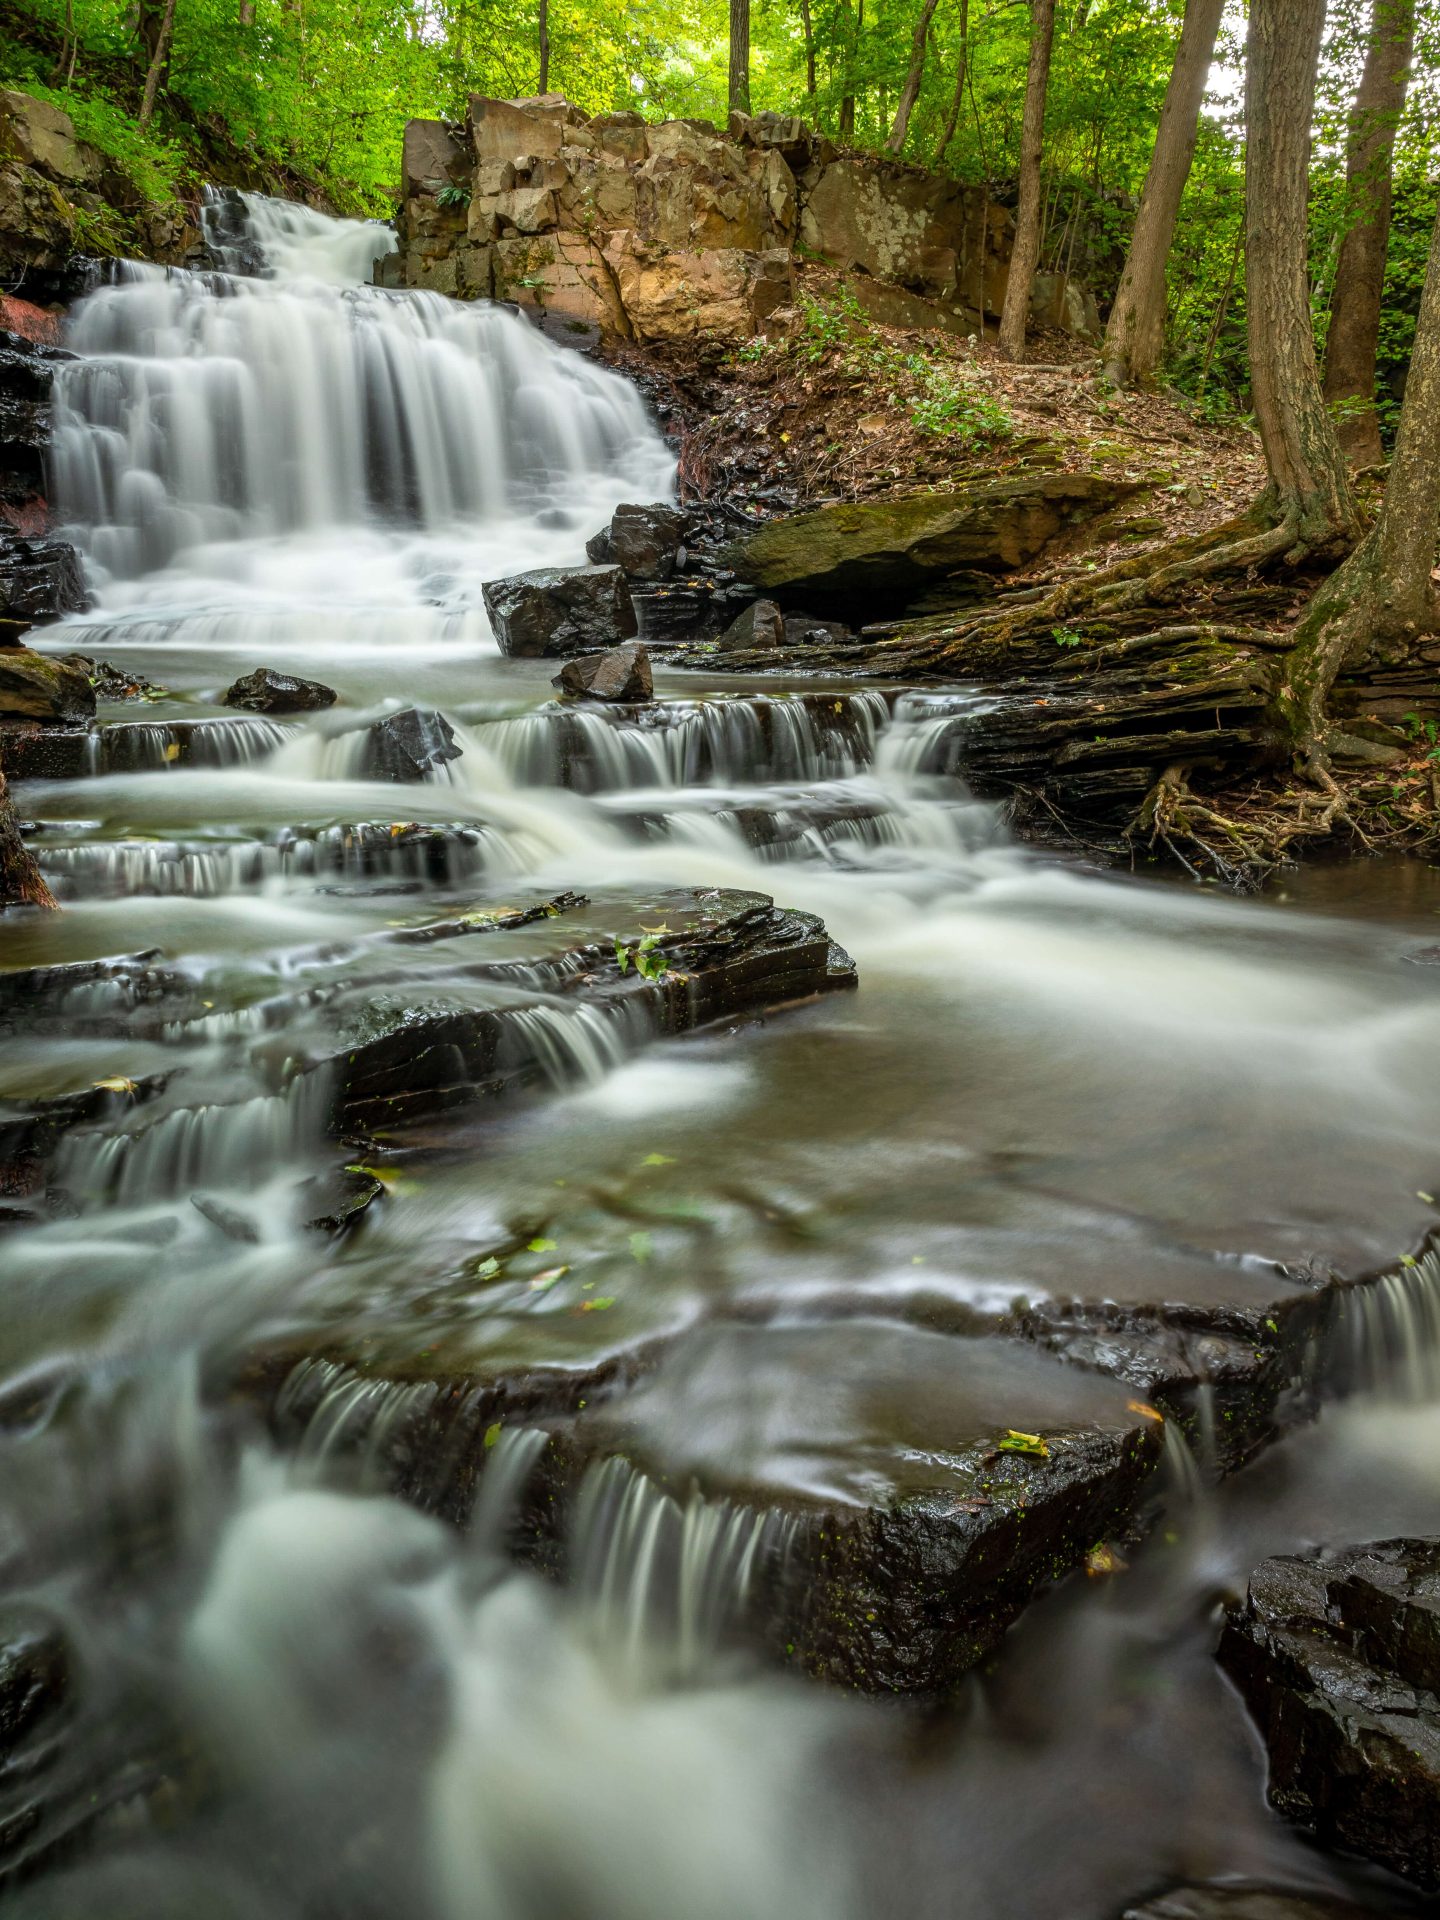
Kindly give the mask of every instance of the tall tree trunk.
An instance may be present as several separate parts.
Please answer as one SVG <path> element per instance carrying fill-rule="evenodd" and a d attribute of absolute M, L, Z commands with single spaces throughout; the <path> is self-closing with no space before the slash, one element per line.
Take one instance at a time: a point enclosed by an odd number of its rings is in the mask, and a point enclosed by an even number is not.
<path fill-rule="evenodd" d="M 813 100 L 817 92 L 815 40 L 810 0 L 800 0 L 800 11 L 804 43 L 806 67 L 806 95 Z"/>
<path fill-rule="evenodd" d="M 942 165 L 958 128 L 967 81 L 968 55 L 969 0 L 961 0 L 959 22 L 959 39 L 955 83 L 951 103 L 936 150 L 934 164 L 937 169 Z"/>
<path fill-rule="evenodd" d="M 1032 25 L 1022 126 L 1018 205 L 1015 234 L 997 344 L 1003 357 L 1017 362 L 1023 359 L 1030 294 L 1040 252 L 1043 205 L 1041 169 L 1045 112 L 1056 0 L 1032 0 Z"/>
<path fill-rule="evenodd" d="M 176 0 L 166 0 L 149 65 L 138 120 L 140 126 L 145 126 L 152 116 L 162 76 L 167 68 L 175 16 Z"/>
<path fill-rule="evenodd" d="M 1306 277 L 1311 123 L 1325 0 L 1251 0 L 1245 89 L 1247 316 L 1253 406 L 1266 458 L 1269 484 L 1263 505 L 1272 520 L 1292 534 L 1291 548 L 1332 552 L 1350 545 L 1360 532 L 1345 464 L 1320 392 Z"/>
<path fill-rule="evenodd" d="M 855 131 L 856 99 L 854 88 L 854 76 L 858 60 L 859 42 L 864 20 L 864 0 L 857 0 L 852 30 L 847 37 L 847 45 L 844 53 L 846 80 L 846 92 L 841 101 L 838 128 L 838 137 L 841 144 L 853 144 Z"/>
<path fill-rule="evenodd" d="M 539 0 L 538 21 L 538 59 L 539 73 L 538 92 L 542 95 L 549 91 L 550 42 L 548 18 L 548 0 Z"/>
<path fill-rule="evenodd" d="M 729 0 L 729 84 L 728 101 L 729 111 L 748 114 L 751 110 L 750 89 L 750 0 Z"/>
<path fill-rule="evenodd" d="M 9 801 L 5 777 L 0 773 L 0 911 L 11 905 L 28 905 L 53 910 L 57 904 L 28 848 L 24 844 Z"/>
<path fill-rule="evenodd" d="M 1191 167 L 1207 79 L 1225 0 L 1187 0 L 1184 19 L 1129 251 L 1107 327 L 1103 351 L 1104 371 L 1117 385 L 1144 384 L 1154 377 L 1163 346 L 1166 303 L 1166 269 L 1183 192 Z"/>
<path fill-rule="evenodd" d="M 1374 0 L 1366 60 L 1349 122 L 1347 141 L 1347 193 L 1349 225 L 1340 251 L 1325 361 L 1324 398 L 1339 415 L 1336 430 L 1344 453 L 1358 466 L 1378 463 L 1383 453 L 1373 404 L 1383 288 L 1391 213 L 1393 147 L 1409 81 L 1415 31 L 1414 0 Z"/>
<path fill-rule="evenodd" d="M 912 112 L 919 96 L 925 65 L 927 35 L 939 0 L 924 0 L 913 34 L 910 62 L 902 89 L 894 121 L 887 142 L 888 150 L 897 155 L 903 153 Z"/>
<path fill-rule="evenodd" d="M 1299 740 L 1313 755 L 1323 751 L 1326 701 L 1340 671 L 1404 663 L 1430 638 L 1424 657 L 1440 694 L 1440 651 L 1432 643 L 1440 631 L 1440 603 L 1433 576 L 1440 537 L 1440 285 L 1440 218 L 1437 214 L 1396 445 L 1379 514 L 1369 534 L 1313 598 L 1297 626 L 1292 650 L 1286 659 L 1280 706 Z"/>

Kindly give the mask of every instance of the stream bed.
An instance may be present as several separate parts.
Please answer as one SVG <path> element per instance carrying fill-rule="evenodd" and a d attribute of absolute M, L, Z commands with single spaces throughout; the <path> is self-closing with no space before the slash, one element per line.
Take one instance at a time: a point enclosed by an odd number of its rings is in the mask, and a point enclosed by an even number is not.
<path fill-rule="evenodd" d="M 87 558 L 96 605 L 35 641 L 113 662 L 165 690 L 153 702 L 104 704 L 84 761 L 15 789 L 61 914 L 9 921 L 0 937 L 0 1099 L 12 1113 L 109 1091 L 44 1143 L 45 1172 L 0 1239 L 0 1556 L 15 1633 L 55 1632 L 58 1703 L 0 1774 L 0 1820 L 17 1912 L 177 1920 L 733 1920 L 1106 1920 L 1175 1884 L 1248 1882 L 1419 1912 L 1400 1882 L 1316 1848 L 1266 1810 L 1261 1744 L 1213 1657 L 1220 1609 L 1266 1554 L 1433 1528 L 1440 1483 L 1440 1273 L 1424 1252 L 1440 1176 L 1439 879 L 1405 862 L 1299 872 L 1260 902 L 1095 871 L 1023 848 L 965 789 L 954 742 L 979 693 L 657 673 L 654 710 L 562 706 L 547 662 L 505 659 L 488 634 L 479 583 L 536 566 L 573 565 L 617 504 L 668 497 L 674 463 L 631 388 L 503 310 L 364 286 L 389 233 L 253 199 L 248 214 L 269 278 L 127 270 L 78 309 L 57 394 L 56 500 Z M 1046 1528 L 1023 1592 L 999 1582 L 979 1611 L 926 1591 L 956 1520 Z M 371 728 L 412 707 L 444 713 L 459 753 L 409 785 L 375 776 Z M 224 708 L 223 689 L 260 665 L 324 682 L 336 704 L 272 721 Z M 692 941 L 691 981 L 590 980 L 642 937 Z M 442 1022 L 461 1052 L 483 1031 L 493 1101 L 416 1065 Z M 1279 1403 L 1240 1368 L 1270 1326 L 1288 1371 Z M 314 1226 L 343 1167 L 366 1205 L 345 1233 Z M 893 1597 L 917 1512 L 928 1544 Z M 995 1447 L 1004 1435 L 1051 1435 L 1033 1459 Z"/>

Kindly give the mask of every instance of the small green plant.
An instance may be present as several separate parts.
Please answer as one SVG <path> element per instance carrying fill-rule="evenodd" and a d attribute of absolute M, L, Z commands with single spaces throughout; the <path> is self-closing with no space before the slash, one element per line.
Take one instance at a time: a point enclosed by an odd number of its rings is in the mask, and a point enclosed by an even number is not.
<path fill-rule="evenodd" d="M 468 208 L 472 197 L 470 188 L 453 183 L 442 186 L 436 194 L 436 201 L 440 207 L 448 209 Z"/>
<path fill-rule="evenodd" d="M 1064 648 L 1075 648 L 1081 646 L 1084 642 L 1083 633 L 1058 625 L 1051 630 L 1053 640 L 1057 646 Z"/>
<path fill-rule="evenodd" d="M 647 981 L 658 981 L 667 973 L 669 963 L 664 953 L 656 951 L 659 936 L 647 933 L 632 947 L 617 939 L 614 948 L 617 962 L 622 975 L 633 962 L 638 974 Z"/>

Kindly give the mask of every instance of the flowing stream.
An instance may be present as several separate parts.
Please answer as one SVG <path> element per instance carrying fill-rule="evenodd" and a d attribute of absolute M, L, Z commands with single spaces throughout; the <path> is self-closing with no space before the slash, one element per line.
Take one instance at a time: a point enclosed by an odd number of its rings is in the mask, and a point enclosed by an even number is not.
<path fill-rule="evenodd" d="M 7 1232 L 0 1362 L 0 1546 L 10 1595 L 61 1621 L 83 1681 L 57 1779 L 78 1838 L 10 1897 L 34 1915 L 461 1920 L 864 1920 L 883 1915 L 1100 1920 L 1173 1880 L 1247 1876 L 1404 1907 L 1404 1897 L 1311 1850 L 1266 1812 L 1258 1745 L 1211 1657 L 1216 1605 L 1266 1552 L 1434 1527 L 1440 1442 L 1435 1276 L 1423 1261 L 1351 1314 L 1358 1391 L 1213 1494 L 1182 1447 L 1167 1519 L 1125 1577 L 1073 1584 L 1029 1611 L 996 1671 L 923 1720 L 757 1669 L 725 1643 L 728 1614 L 785 1542 L 786 1500 L 882 1500 L 972 1406 L 1003 1426 L 1090 1416 L 1111 1383 L 988 1357 L 985 1326 L 1018 1300 L 1247 1301 L 1320 1256 L 1354 1272 L 1392 1268 L 1433 1220 L 1440 1116 L 1435 874 L 1384 863 L 1301 874 L 1261 904 L 1099 873 L 1025 851 L 963 787 L 964 732 L 978 695 L 658 674 L 656 715 L 562 710 L 543 663 L 503 659 L 488 633 L 479 583 L 531 567 L 573 563 L 618 503 L 668 497 L 674 464 L 631 387 L 502 309 L 363 285 L 389 233 L 252 198 L 216 237 L 233 275 L 127 268 L 76 311 L 57 395 L 56 500 L 87 557 L 96 608 L 44 636 L 165 688 L 148 706 L 110 705 L 89 772 L 17 791 L 64 913 L 5 926 L 5 969 L 159 952 L 189 998 L 173 1019 L 97 979 L 66 1026 L 20 1027 L 2 1053 L 0 1100 L 52 1098 L 115 1080 L 159 1089 L 64 1138 L 54 1178 L 66 1205 Z M 861 992 L 678 1042 L 500 974 L 469 990 L 521 1021 L 550 1080 L 544 1095 L 428 1124 L 393 1159 L 384 1207 L 343 1240 L 307 1230 L 313 1181 L 332 1165 L 322 1077 L 292 1071 L 328 998 L 362 990 L 377 941 L 449 908 L 683 886 L 751 888 L 820 915 L 859 962 Z M 525 1368 L 675 1347 L 635 1405 L 668 1494 L 617 1460 L 586 1483 L 569 1591 L 508 1567 L 504 1531 L 543 1442 L 507 1428 L 465 1534 L 394 1499 L 364 1463 L 435 1386 L 388 1387 L 317 1359 L 303 1445 L 277 1452 L 237 1381 L 253 1354 L 314 1339 L 404 1363 L 422 1351 Z M 366 728 L 414 704 L 444 712 L 463 751 L 421 786 L 366 777 Z M 326 712 L 260 721 L 218 704 L 231 679 L 264 665 L 321 680 L 340 696 Z M 544 1242 L 561 1275 L 481 1288 L 473 1262 L 509 1240 Z M 435 991 L 438 948 L 395 947 L 395 992 Z M 690 1483 L 760 1489 L 759 1508 L 687 1496 Z M 6 1820 L 30 1787 L 0 1779 Z"/>

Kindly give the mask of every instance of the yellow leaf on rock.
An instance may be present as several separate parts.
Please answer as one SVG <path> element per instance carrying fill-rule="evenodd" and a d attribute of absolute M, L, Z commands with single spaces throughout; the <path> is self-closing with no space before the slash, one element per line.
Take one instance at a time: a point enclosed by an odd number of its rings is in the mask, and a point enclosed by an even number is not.
<path fill-rule="evenodd" d="M 112 1091 L 133 1094 L 137 1091 L 136 1083 L 131 1079 L 121 1076 L 113 1076 L 97 1081 L 94 1085 L 96 1090 Z"/>

